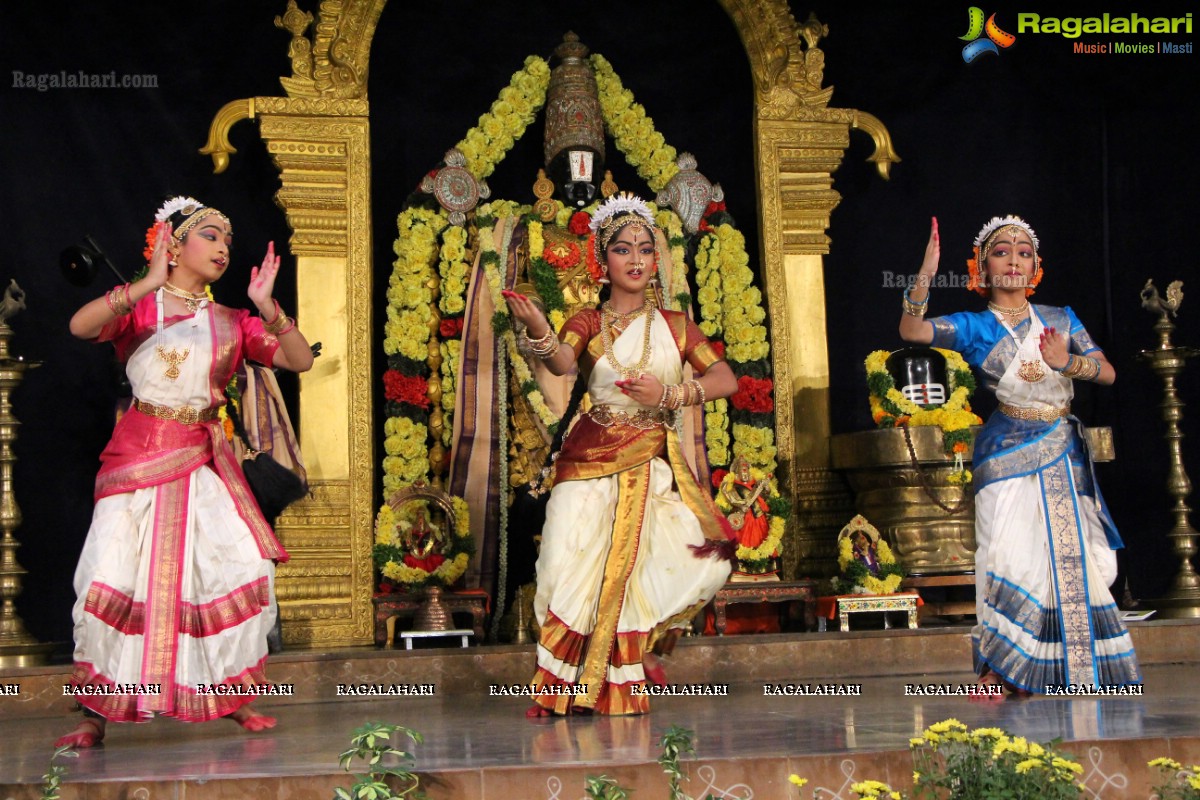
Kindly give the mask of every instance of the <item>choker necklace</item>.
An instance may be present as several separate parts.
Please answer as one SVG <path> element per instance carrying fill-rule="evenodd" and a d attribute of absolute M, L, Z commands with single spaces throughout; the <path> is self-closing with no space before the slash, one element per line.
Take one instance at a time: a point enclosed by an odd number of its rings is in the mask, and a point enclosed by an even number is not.
<path fill-rule="evenodd" d="M 989 301 L 988 308 L 993 311 L 1002 315 L 1011 320 L 1013 320 L 1025 314 L 1029 309 L 1030 305 L 1027 299 L 1023 304 L 1017 307 L 1009 307 L 1001 306 L 993 301 Z"/>
<path fill-rule="evenodd" d="M 623 313 L 615 310 L 611 305 L 609 301 L 605 301 L 602 306 L 602 311 L 613 322 L 621 325 L 625 325 L 637 318 L 640 314 L 645 313 L 652 307 L 648 300 L 640 307 L 632 311 Z"/>
<path fill-rule="evenodd" d="M 166 282 L 163 287 L 164 291 L 182 300 L 190 313 L 194 314 L 198 311 L 202 304 L 208 300 L 208 296 L 205 292 L 195 293 L 189 292 L 173 285 L 170 282 Z"/>

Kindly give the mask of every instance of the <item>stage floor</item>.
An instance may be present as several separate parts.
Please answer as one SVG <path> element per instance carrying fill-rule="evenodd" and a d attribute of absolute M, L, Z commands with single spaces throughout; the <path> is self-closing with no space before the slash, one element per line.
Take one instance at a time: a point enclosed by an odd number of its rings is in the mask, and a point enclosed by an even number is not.
<path fill-rule="evenodd" d="M 334 786 L 349 786 L 336 761 L 355 727 L 371 720 L 406 725 L 424 734 L 425 742 L 410 748 L 434 798 L 576 798 L 582 796 L 585 776 L 606 773 L 643 797 L 666 796 L 666 779 L 653 761 L 660 755 L 658 740 L 674 724 L 694 730 L 697 754 L 687 792 L 693 796 L 787 798 L 786 774 L 795 772 L 813 779 L 804 796 L 820 786 L 822 800 L 850 797 L 849 782 L 873 777 L 903 788 L 912 777 L 907 741 L 933 723 L 953 716 L 971 727 L 992 726 L 1041 742 L 1059 738 L 1082 765 L 1094 798 L 1148 797 L 1150 782 L 1160 777 L 1144 766 L 1152 757 L 1170 756 L 1188 764 L 1200 762 L 1200 693 L 1195 692 L 1195 665 L 1151 665 L 1145 669 L 1145 696 L 1095 699 L 1038 698 L 985 703 L 947 696 L 905 696 L 909 683 L 971 684 L 968 672 L 919 677 L 849 678 L 846 685 L 861 684 L 861 697 L 764 696 L 763 683 L 732 684 L 727 697 L 654 697 L 652 715 L 617 718 L 580 717 L 525 720 L 526 698 L 460 694 L 365 702 L 355 699 L 259 706 L 279 716 L 279 727 L 271 733 L 249 734 L 224 721 L 192 726 L 164 719 L 141 725 L 110 725 L 105 744 L 64 763 L 69 770 L 63 797 L 209 798 L 250 797 L 328 798 Z M 77 717 L 0 718 L 0 798 L 37 797 L 34 785 L 45 771 L 53 740 L 68 729 Z"/>

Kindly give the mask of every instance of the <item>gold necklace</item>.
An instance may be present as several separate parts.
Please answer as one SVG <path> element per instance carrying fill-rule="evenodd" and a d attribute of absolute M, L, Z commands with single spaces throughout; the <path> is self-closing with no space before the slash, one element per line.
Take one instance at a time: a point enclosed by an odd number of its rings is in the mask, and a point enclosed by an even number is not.
<path fill-rule="evenodd" d="M 615 322 L 625 325 L 629 323 L 639 315 L 648 311 L 651 306 L 649 302 L 645 302 L 642 306 L 632 311 L 623 313 L 615 310 L 611 305 L 609 301 L 605 301 L 602 306 L 602 310 Z"/>
<path fill-rule="evenodd" d="M 1001 306 L 993 301 L 989 301 L 988 308 L 993 311 L 1002 315 L 1011 320 L 1015 320 L 1025 314 L 1029 309 L 1030 305 L 1027 299 L 1021 306 L 1015 307 L 1009 307 Z"/>
<path fill-rule="evenodd" d="M 626 315 L 622 315 L 614 311 L 606 304 L 602 307 L 601 336 L 606 357 L 612 367 L 617 370 L 623 380 L 628 381 L 638 379 L 648 366 L 651 354 L 651 328 L 654 316 L 651 312 L 650 304 L 646 303 L 641 309 Z M 620 317 L 631 320 L 644 311 L 646 319 L 641 357 L 635 365 L 628 367 L 620 363 L 613 350 L 613 327 Z"/>
<path fill-rule="evenodd" d="M 175 286 L 169 282 L 166 282 L 163 287 L 164 291 L 184 301 L 185 305 L 190 313 L 195 314 L 198 310 L 202 302 L 208 300 L 208 296 L 205 292 L 193 293 Z"/>

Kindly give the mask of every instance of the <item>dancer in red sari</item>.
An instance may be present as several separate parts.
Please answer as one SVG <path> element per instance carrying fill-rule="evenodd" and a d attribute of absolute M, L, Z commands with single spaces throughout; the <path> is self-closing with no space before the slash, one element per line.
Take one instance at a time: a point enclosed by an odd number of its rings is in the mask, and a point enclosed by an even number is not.
<path fill-rule="evenodd" d="M 96 509 L 75 575 L 77 599 L 74 609 L 75 667 L 69 684 L 86 714 L 81 724 L 56 743 L 88 748 L 103 739 L 106 721 L 146 721 L 157 714 L 194 722 L 229 717 L 252 732 L 273 727 L 276 721 L 249 707 L 254 696 L 234 688 L 265 684 L 266 636 L 275 619 L 271 601 L 274 563 L 288 558 L 253 498 L 218 417 L 225 387 L 244 358 L 300 372 L 312 367 L 312 352 L 304 337 L 271 296 L 280 261 L 270 245 L 261 266 L 252 268 L 247 294 L 260 315 L 211 303 L 205 290 L 227 270 L 232 242 L 232 226 L 223 214 L 192 199 L 178 196 L 160 208 L 149 239 L 153 247 L 145 276 L 83 306 L 70 321 L 71 332 L 80 338 L 114 343 L 133 388 L 134 406 L 121 418 L 104 453 L 95 491 Z"/>

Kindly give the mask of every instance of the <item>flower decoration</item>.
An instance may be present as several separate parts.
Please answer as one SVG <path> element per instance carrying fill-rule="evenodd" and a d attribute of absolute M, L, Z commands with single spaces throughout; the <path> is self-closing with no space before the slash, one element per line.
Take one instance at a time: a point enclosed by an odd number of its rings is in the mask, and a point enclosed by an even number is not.
<path fill-rule="evenodd" d="M 466 501 L 459 497 L 451 497 L 455 516 L 452 535 L 444 552 L 421 557 L 407 551 L 403 545 L 402 532 L 410 528 L 419 512 L 430 518 L 428 503 L 415 500 L 401 506 L 399 510 L 385 503 L 377 515 L 375 527 L 375 540 L 372 551 L 373 561 L 388 585 L 381 585 L 381 591 L 389 591 L 393 582 L 412 590 L 426 585 L 451 586 L 465 573 L 474 550 L 474 541 L 470 533 L 470 513 Z"/>
<path fill-rule="evenodd" d="M 145 246 L 143 252 L 143 256 L 145 261 L 149 262 L 152 257 L 160 230 L 168 224 L 164 221 L 157 221 L 148 228 L 145 234 Z"/>
<path fill-rule="evenodd" d="M 571 214 L 567 227 L 569 232 L 577 236 L 585 236 L 589 233 L 591 229 L 590 225 L 591 219 L 590 215 L 582 211 L 577 211 Z"/>
<path fill-rule="evenodd" d="M 569 242 L 555 247 L 548 247 L 543 250 L 543 258 L 558 271 L 566 271 L 578 265 L 583 257 L 579 245 L 573 242 Z"/>
<path fill-rule="evenodd" d="M 1013 737 L 999 728 L 981 728 L 970 731 L 957 719 L 947 719 L 929 726 L 921 736 L 910 740 L 914 764 L 914 788 L 921 792 L 921 797 L 949 795 L 967 797 L 1035 797 L 1041 800 L 1074 800 L 1079 797 L 1080 786 L 1076 783 L 1084 771 L 1081 765 L 1057 749 L 1057 742 L 1039 744 L 1020 737 Z"/>
<path fill-rule="evenodd" d="M 934 425 L 942 429 L 945 453 L 955 459 L 955 471 L 951 476 L 950 481 L 957 484 L 971 483 L 971 473 L 965 468 L 963 460 L 972 440 L 971 426 L 982 424 L 982 420 L 971 411 L 969 400 L 976 387 L 973 375 L 960 354 L 952 350 L 933 348 L 945 358 L 951 391 L 946 403 L 932 408 L 922 407 L 900 393 L 885 365 L 890 353 L 883 350 L 872 352 L 865 361 L 872 417 L 879 428 Z"/>
<path fill-rule="evenodd" d="M 838 545 L 838 561 L 840 576 L 834 579 L 834 590 L 838 592 L 848 591 L 865 594 L 892 594 L 897 591 L 906 573 L 902 566 L 898 564 L 887 542 L 878 536 L 876 531 L 873 541 L 873 545 L 877 562 L 877 570 L 874 574 L 863 561 L 856 557 L 852 536 L 839 536 Z"/>
<path fill-rule="evenodd" d="M 476 178 L 483 179 L 491 175 L 497 165 L 521 136 L 544 104 L 550 77 L 550 68 L 545 60 L 537 56 L 529 56 L 525 61 L 523 68 L 513 75 L 508 86 L 504 88 L 489 110 L 456 146 L 465 158 L 467 168 Z"/>

